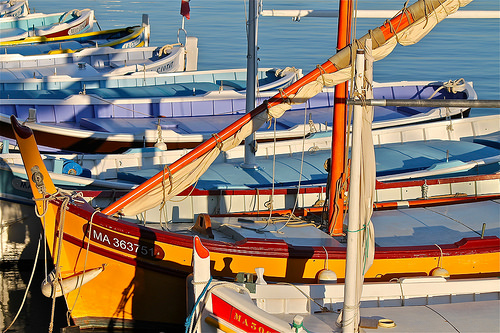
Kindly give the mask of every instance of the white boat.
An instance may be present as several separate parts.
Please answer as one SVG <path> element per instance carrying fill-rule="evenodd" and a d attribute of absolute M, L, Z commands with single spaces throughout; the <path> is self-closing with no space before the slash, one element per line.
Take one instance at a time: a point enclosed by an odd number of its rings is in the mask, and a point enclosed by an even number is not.
<path fill-rule="evenodd" d="M 6 0 L 8 1 L 3 0 L 5 1 L 0 1 L 0 17 L 21 17 L 25 16 L 29 14 L 29 9 L 28 0 Z"/>
<path fill-rule="evenodd" d="M 154 74 L 154 85 L 143 87 L 139 86 L 144 80 L 143 72 L 119 77 L 108 77 L 100 80 L 109 87 L 104 87 L 89 79 L 87 87 L 80 87 L 83 82 L 76 79 L 67 80 L 77 85 L 76 89 L 63 89 L 55 84 L 54 90 L 35 90 L 29 91 L 15 90 L 15 82 L 6 90 L 0 91 L 0 95 L 4 98 L 0 107 L 0 129 L 5 137 L 13 138 L 8 115 L 12 114 L 24 120 L 28 119 L 40 145 L 68 151 L 91 153 L 121 152 L 127 149 L 155 145 L 161 137 L 168 149 L 193 148 L 240 117 L 245 111 L 246 70 L 217 70 L 178 73 Z M 331 113 L 334 102 L 333 89 L 325 89 L 306 102 L 295 106 L 276 121 L 276 136 L 278 140 L 300 138 L 305 134 L 318 136 L 330 134 L 332 118 Z M 473 100 L 478 98 L 471 84 L 462 80 L 444 81 L 413 81 L 374 83 L 374 94 L 379 97 L 389 99 L 405 98 Z M 469 107 L 428 107 L 420 108 L 376 107 L 373 124 L 374 129 L 434 121 L 446 118 L 468 116 Z M 276 94 L 275 89 L 287 86 L 300 76 L 300 71 L 289 69 L 282 70 L 261 68 L 259 72 L 259 89 L 257 101 L 262 103 Z M 256 132 L 257 141 L 274 140 L 274 128 L 265 125 Z M 443 89 L 448 86 L 461 86 L 457 91 Z M 51 85 L 52 77 L 48 77 L 43 84 Z M 41 79 L 25 79 L 28 82 Z"/>
<path fill-rule="evenodd" d="M 54 52 L 47 54 L 28 55 L 14 54 L 0 54 L 0 76 L 2 81 L 20 84 L 24 79 L 44 79 L 58 75 L 61 80 L 66 76 L 73 78 L 84 77 L 91 77 L 95 79 L 101 75 L 111 76 L 116 75 L 125 75 L 137 72 L 153 71 L 159 73 L 190 71 L 197 70 L 197 37 L 188 37 L 185 44 L 168 44 L 161 47 L 145 47 L 118 49 L 110 47 L 87 48 L 72 50 L 67 49 L 63 52 Z M 13 51 L 18 52 L 20 48 L 26 47 L 33 48 L 32 44 L 18 47 Z M 29 80 L 29 86 L 33 86 L 34 80 Z"/>
<path fill-rule="evenodd" d="M 256 267 L 255 271 L 238 275 L 235 282 L 212 279 L 210 272 L 210 253 L 198 238 L 194 247 L 193 256 L 194 274 L 188 278 L 188 303 L 192 311 L 186 322 L 187 332 L 254 332 L 342 332 L 342 321 L 341 310 L 344 303 L 345 285 L 332 278 L 316 284 L 297 284 L 274 282 L 266 282 L 263 276 L 267 273 L 262 268 Z M 497 277 L 474 279 L 450 279 L 440 276 L 412 277 L 397 277 L 391 282 L 364 282 L 359 303 L 361 315 L 360 328 L 367 332 L 389 331 L 394 332 L 495 332 L 499 324 L 498 314 L 500 310 L 500 281 Z M 442 258 L 441 266 L 446 267 L 446 259 Z M 326 273 L 325 277 L 333 277 Z"/>
<path fill-rule="evenodd" d="M 79 10 L 75 9 L 67 12 L 48 14 L 39 13 L 31 14 L 21 17 L 6 17 L 0 18 L 0 42 L 9 42 L 35 36 L 48 38 L 55 37 L 73 35 L 91 30 L 94 22 L 94 11 L 89 9 Z"/>
<path fill-rule="evenodd" d="M 193 188 L 186 189 L 163 206 L 169 224 L 174 221 L 195 221 L 199 214 L 219 215 L 236 214 L 262 216 L 267 214 L 312 213 L 322 211 L 327 192 L 326 175 L 323 165 L 331 146 L 331 135 L 302 139 L 259 144 L 256 154 L 259 167 L 252 177 L 262 183 L 250 185 L 246 171 L 239 167 L 243 159 L 244 147 L 240 146 L 223 154 Z M 470 146 L 477 142 L 478 152 L 490 150 L 493 154 L 489 166 L 470 155 L 470 165 L 458 161 L 463 152 L 452 151 L 446 163 L 446 149 L 441 150 L 441 162 L 432 164 L 428 169 L 408 174 L 401 169 L 392 175 L 395 180 L 388 182 L 380 182 L 389 175 L 379 176 L 375 194 L 375 207 L 380 210 L 397 207 L 409 207 L 427 205 L 441 201 L 487 197 L 500 193 L 499 152 L 494 146 L 500 127 L 500 117 L 495 115 L 451 120 L 396 128 L 373 130 L 373 138 L 377 147 L 391 146 L 421 145 L 420 153 L 423 157 L 429 143 L 436 142 Z M 79 191 L 95 207 L 105 207 L 135 187 L 146 178 L 187 153 L 188 149 L 163 151 L 156 148 L 134 149 L 122 154 L 71 154 L 49 153 L 43 154 L 43 160 L 54 183 L 59 187 Z M 3 220 L 11 221 L 8 234 L 11 238 L 4 239 L 1 260 L 12 261 L 33 258 L 33 246 L 26 248 L 30 243 L 30 237 L 15 231 L 28 229 L 30 235 L 36 235 L 40 231 L 38 223 L 32 223 L 34 219 L 32 196 L 20 155 L 7 150 L 7 142 L 5 152 L 0 155 L 0 176 L 3 180 L 0 192 L 0 214 Z M 141 221 L 147 225 L 156 226 L 162 218 L 157 209 L 152 209 L 141 217 L 129 217 L 130 221 Z M 275 188 L 271 187 L 272 157 L 276 150 Z M 293 170 L 300 170 L 302 149 L 306 151 L 302 176 Z M 429 175 L 429 171 L 434 171 L 434 175 Z"/>

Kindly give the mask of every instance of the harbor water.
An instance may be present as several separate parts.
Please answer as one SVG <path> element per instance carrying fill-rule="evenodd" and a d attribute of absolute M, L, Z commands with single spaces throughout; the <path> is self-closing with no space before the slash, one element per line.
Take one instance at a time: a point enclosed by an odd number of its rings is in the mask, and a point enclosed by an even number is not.
<path fill-rule="evenodd" d="M 248 1 L 221 0 L 217 1 L 191 0 L 190 20 L 185 21 L 185 32 L 181 31 L 180 0 L 83 0 L 73 1 L 51 0 L 30 0 L 30 8 L 36 12 L 48 13 L 87 8 L 94 9 L 99 28 L 108 29 L 141 24 L 141 14 L 148 14 L 151 26 L 151 38 L 150 45 L 155 46 L 176 43 L 179 36 L 182 42 L 186 33 L 199 38 L 199 51 L 198 70 L 234 68 L 246 67 L 246 17 L 248 13 Z M 500 100 L 500 19 L 447 19 L 437 25 L 431 33 L 415 45 L 405 47 L 398 45 L 388 57 L 374 64 L 374 80 L 380 82 L 426 80 L 446 81 L 462 78 L 473 83 L 480 100 Z M 290 18 L 261 17 L 259 21 L 258 46 L 259 67 L 282 67 L 291 66 L 302 69 L 305 74 L 335 54 L 337 18 L 302 18 L 299 22 Z M 40 290 L 45 268 L 39 264 L 22 310 L 11 332 L 48 332 L 51 320 L 52 301 L 42 296 Z M 21 266 L 13 265 L 2 266 L 0 272 L 0 329 L 4 330 L 12 321 L 23 300 L 24 292 L 29 281 L 32 268 L 30 264 Z M 333 1 L 263 0 L 263 9 L 299 9 L 338 10 L 338 1 Z M 359 1 L 358 8 L 364 10 L 377 9 L 400 10 L 405 2 L 401 0 L 372 1 Z M 54 325 L 53 332 L 59 332 L 60 328 L 67 326 L 65 303 L 60 299 L 55 303 Z M 370 29 L 380 26 L 384 19 L 358 18 L 355 35 L 360 38 Z M 500 2 L 496 0 L 475 0 L 461 10 L 500 10 Z M 470 116 L 477 116 L 498 113 L 499 109 L 474 109 Z"/>

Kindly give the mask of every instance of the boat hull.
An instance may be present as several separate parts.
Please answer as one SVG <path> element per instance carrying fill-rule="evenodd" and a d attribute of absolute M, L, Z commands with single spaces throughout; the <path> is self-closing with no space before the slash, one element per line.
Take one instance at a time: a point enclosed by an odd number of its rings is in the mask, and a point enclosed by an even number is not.
<path fill-rule="evenodd" d="M 61 100 L 43 99 L 14 99 L 16 92 L 3 91 L 1 95 L 7 97 L 0 107 L 0 130 L 4 135 L 13 139 L 13 133 L 7 115 L 14 114 L 20 119 L 27 119 L 30 109 L 35 109 L 37 121 L 30 124 L 39 145 L 65 150 L 92 153 L 101 153 L 122 152 L 130 148 L 153 147 L 159 139 L 157 127 L 159 122 L 162 127 L 162 138 L 168 150 L 193 148 L 242 115 L 245 106 L 243 96 L 224 98 L 217 91 L 198 96 L 176 96 L 160 98 L 110 99 L 91 95 L 67 96 Z M 304 124 L 304 110 L 302 106 L 288 112 L 277 120 L 276 140 L 301 138 L 305 135 L 332 135 L 328 130 L 332 128 L 324 124 L 331 121 L 331 107 L 333 103 L 333 90 L 326 90 L 308 101 L 306 108 L 312 122 Z M 407 109 L 375 108 L 373 128 L 383 128 L 428 122 L 448 118 L 460 118 L 468 115 L 470 109 L 458 108 L 412 109 L 410 113 Z M 382 83 L 377 90 L 380 96 L 390 96 L 394 98 L 396 94 L 422 96 L 424 90 L 429 97 L 441 85 L 430 83 L 418 82 Z M 256 141 L 261 142 L 274 141 L 275 135 L 273 130 L 263 126 L 256 134 Z M 472 89 L 454 96 L 460 99 L 477 99 L 471 85 L 467 85 Z M 192 94 L 192 88 L 181 85 L 175 88 L 183 93 Z M 46 97 L 55 96 L 66 91 L 54 90 Z M 181 73 L 184 77 L 190 73 Z"/>
<path fill-rule="evenodd" d="M 115 221 L 97 212 L 92 218 L 92 212 L 85 203 L 80 206 L 70 205 L 64 216 L 63 250 L 61 263 L 66 263 L 62 272 L 63 276 L 75 272 L 106 265 L 106 270 L 79 290 L 67 293 L 66 298 L 69 307 L 76 302 L 72 315 L 75 322 L 84 326 L 98 325 L 97 320 L 101 323 L 127 325 L 143 322 L 150 322 L 154 324 L 182 324 L 185 317 L 185 279 L 191 272 L 192 248 L 193 240 L 191 236 L 156 230 L 124 222 Z M 284 281 L 294 283 L 314 283 L 317 275 L 325 266 L 337 273 L 339 281 L 343 281 L 345 268 L 345 250 L 343 246 L 337 247 L 291 246 L 283 241 L 271 241 L 263 239 L 246 239 L 232 243 L 206 239 L 202 242 L 211 252 L 212 276 L 233 277 L 239 272 L 253 272 L 256 267 L 264 267 L 267 281 Z M 453 244 L 440 244 L 443 255 L 442 259 L 444 267 L 450 272 L 452 278 L 478 276 L 484 277 L 499 275 L 499 256 L 500 240 L 496 237 L 477 238 L 464 239 Z M 441 252 L 435 245 L 411 247 L 386 247 L 376 249 L 374 263 L 365 276 L 367 281 L 388 281 L 394 277 L 427 276 L 440 264 Z M 47 231 L 57 233 L 54 226 L 49 226 Z M 48 247 L 54 249 L 57 238 Z M 87 238 L 90 233 L 90 245 Z"/>

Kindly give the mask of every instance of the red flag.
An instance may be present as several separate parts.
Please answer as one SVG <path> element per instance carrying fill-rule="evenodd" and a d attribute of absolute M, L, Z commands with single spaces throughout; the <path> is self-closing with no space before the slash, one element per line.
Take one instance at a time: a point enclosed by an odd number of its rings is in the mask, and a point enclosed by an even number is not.
<path fill-rule="evenodd" d="M 181 3 L 181 7 L 180 14 L 188 19 L 190 19 L 190 11 L 189 0 L 182 0 Z"/>

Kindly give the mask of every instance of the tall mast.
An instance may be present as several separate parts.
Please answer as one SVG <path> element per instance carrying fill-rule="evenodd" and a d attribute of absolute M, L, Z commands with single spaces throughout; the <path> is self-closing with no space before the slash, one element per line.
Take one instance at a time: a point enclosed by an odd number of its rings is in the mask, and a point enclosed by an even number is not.
<path fill-rule="evenodd" d="M 257 42 L 258 20 L 258 0 L 249 0 L 249 16 L 247 24 L 247 40 L 248 44 L 247 59 L 246 99 L 246 112 L 249 113 L 255 108 L 256 104 L 257 76 Z M 255 133 L 251 133 L 244 141 L 245 148 L 244 161 L 241 166 L 244 168 L 257 168 L 255 154 L 256 148 Z"/>
<path fill-rule="evenodd" d="M 328 215 L 329 231 L 331 235 L 336 236 L 342 235 L 344 204 L 344 192 L 338 184 L 342 184 L 345 175 L 344 171 L 345 157 L 344 149 L 346 140 L 346 103 L 348 92 L 348 81 L 335 86 L 334 99 L 334 108 L 332 138 L 332 156 L 330 166 L 330 187 L 329 192 Z M 352 4 L 352 0 L 340 0 L 339 5 L 337 51 L 350 44 L 351 33 Z"/>

